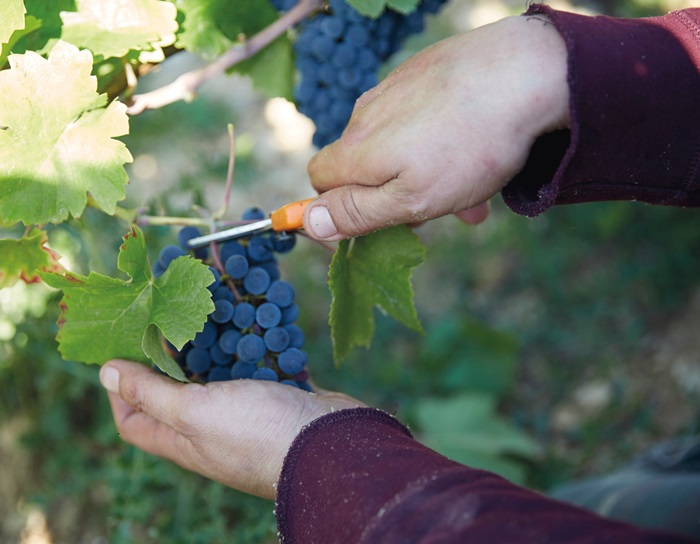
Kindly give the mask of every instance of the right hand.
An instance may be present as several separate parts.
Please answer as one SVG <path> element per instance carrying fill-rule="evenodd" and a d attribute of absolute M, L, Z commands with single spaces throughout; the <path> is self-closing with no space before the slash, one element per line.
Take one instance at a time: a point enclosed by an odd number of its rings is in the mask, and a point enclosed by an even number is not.
<path fill-rule="evenodd" d="M 500 190 L 523 166 L 535 139 L 543 133 L 568 126 L 567 52 L 563 39 L 550 21 L 543 16 L 509 18 L 439 42 L 412 57 L 387 76 L 385 80 L 358 99 L 348 126 L 340 139 L 320 151 L 311 161 L 308 167 L 311 183 L 322 196 L 307 207 L 304 217 L 305 230 L 311 237 L 333 241 L 355 236 L 400 223 L 418 223 L 452 213 L 469 223 L 478 223 L 488 215 L 488 199 Z"/>

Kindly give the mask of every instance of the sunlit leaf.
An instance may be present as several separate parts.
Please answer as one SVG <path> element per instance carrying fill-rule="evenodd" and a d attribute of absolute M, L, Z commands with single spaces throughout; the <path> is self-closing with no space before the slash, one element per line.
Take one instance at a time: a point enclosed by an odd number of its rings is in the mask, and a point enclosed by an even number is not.
<path fill-rule="evenodd" d="M 96 78 L 91 76 L 92 57 L 89 51 L 80 51 L 70 43 L 58 42 L 47 59 L 33 52 L 9 56 L 10 70 L 0 71 L 0 217 L 5 222 L 20 221 L 27 224 L 59 223 L 71 216 L 79 218 L 86 204 L 88 191 L 105 213 L 114 213 L 116 202 L 124 198 L 124 188 L 128 180 L 123 165 L 133 159 L 124 144 L 113 138 L 129 133 L 125 106 L 117 101 L 107 104 L 107 97 L 96 92 Z"/>
<path fill-rule="evenodd" d="M 77 12 L 64 11 L 60 14 L 64 24 L 61 38 L 75 45 L 90 49 L 95 56 L 106 58 L 113 57 L 122 57 L 131 51 L 143 51 L 138 60 L 145 62 L 158 62 L 164 59 L 163 47 L 175 43 L 175 33 L 178 27 L 176 19 L 177 10 L 170 2 L 157 0 L 76 0 Z"/>
<path fill-rule="evenodd" d="M 0 17 L 0 44 L 4 44 L 8 42 L 13 33 L 24 28 L 24 15 L 26 12 L 24 5 L 23 0 L 3 0 L 2 13 L 2 17 Z"/>

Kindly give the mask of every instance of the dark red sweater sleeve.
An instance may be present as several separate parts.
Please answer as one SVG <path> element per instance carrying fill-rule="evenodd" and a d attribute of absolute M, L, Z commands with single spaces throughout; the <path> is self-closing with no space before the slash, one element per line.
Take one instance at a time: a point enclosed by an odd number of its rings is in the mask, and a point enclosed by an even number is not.
<path fill-rule="evenodd" d="M 278 484 L 276 513 L 281 544 L 486 544 L 689 544 L 689 540 L 659 532 L 642 530 L 620 522 L 609 520 L 514 485 L 494 474 L 460 465 L 423 446 L 412 438 L 409 431 L 394 418 L 376 409 L 360 408 L 340 411 L 321 417 L 302 430 L 288 452 Z"/>
<path fill-rule="evenodd" d="M 695 8 L 674 12 L 662 17 L 634 19 L 583 16 L 554 10 L 543 5 L 533 5 L 526 14 L 546 13 L 564 38 L 568 53 L 568 74 L 571 128 L 546 135 L 536 140 L 524 169 L 501 191 L 505 201 L 516 213 L 529 216 L 540 214 L 552 205 L 607 200 L 638 200 L 651 203 L 680 206 L 700 206 L 700 9 Z"/>

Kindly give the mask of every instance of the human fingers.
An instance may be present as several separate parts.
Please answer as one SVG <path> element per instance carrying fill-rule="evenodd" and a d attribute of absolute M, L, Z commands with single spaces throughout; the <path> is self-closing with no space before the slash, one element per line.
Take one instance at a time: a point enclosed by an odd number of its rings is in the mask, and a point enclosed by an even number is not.
<path fill-rule="evenodd" d="M 486 220 L 490 212 L 490 205 L 488 200 L 473 207 L 455 213 L 454 215 L 461 221 L 469 225 L 477 225 Z"/>
<path fill-rule="evenodd" d="M 136 412 L 141 412 L 164 424 L 180 434 L 187 435 L 191 433 L 191 426 L 188 421 L 189 409 L 192 397 L 196 395 L 201 386 L 190 384 L 182 384 L 162 375 L 158 374 L 141 364 L 120 360 L 114 360 L 105 364 L 100 371 L 100 380 L 102 384 L 109 392 L 117 395 Z M 126 415 L 125 409 L 119 412 Z"/>
<path fill-rule="evenodd" d="M 188 470 L 193 471 L 197 468 L 192 464 L 190 452 L 192 445 L 187 439 L 170 427 L 143 412 L 139 412 L 126 402 L 117 393 L 109 393 L 108 396 L 117 430 L 121 438 L 128 443 L 151 454 L 165 458 L 178 464 Z"/>

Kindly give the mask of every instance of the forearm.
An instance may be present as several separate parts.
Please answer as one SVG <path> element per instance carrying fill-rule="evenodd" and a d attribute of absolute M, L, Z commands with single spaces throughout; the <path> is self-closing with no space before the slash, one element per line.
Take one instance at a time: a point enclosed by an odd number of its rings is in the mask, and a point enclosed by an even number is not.
<path fill-rule="evenodd" d="M 419 444 L 397 420 L 378 410 L 363 408 L 336 412 L 318 419 L 302 431 L 293 444 L 287 456 L 278 486 L 276 512 L 281 543 L 377 543 L 494 542 L 558 544 L 574 543 L 646 543 L 683 544 L 684 539 L 632 527 L 547 498 L 514 485 L 494 474 L 460 465 Z"/>
<path fill-rule="evenodd" d="M 526 14 L 546 14 L 564 38 L 568 54 L 568 70 L 570 129 L 547 134 L 537 140 L 524 167 L 502 191 L 505 201 L 517 213 L 533 216 L 543 212 L 552 205 L 603 200 L 639 200 L 651 203 L 684 206 L 700 206 L 700 19 L 700 9 L 691 9 L 661 17 L 642 19 L 619 19 L 607 17 L 587 17 L 553 10 L 545 6 L 533 5 Z"/>

